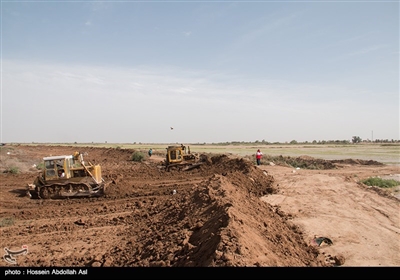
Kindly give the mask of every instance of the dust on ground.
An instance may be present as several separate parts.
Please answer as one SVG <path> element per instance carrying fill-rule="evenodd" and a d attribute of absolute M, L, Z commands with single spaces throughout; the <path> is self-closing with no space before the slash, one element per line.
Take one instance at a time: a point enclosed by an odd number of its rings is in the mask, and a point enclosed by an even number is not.
<path fill-rule="evenodd" d="M 400 173 L 398 166 L 353 160 L 324 162 L 332 168 L 321 170 L 306 170 L 266 163 L 257 167 L 252 160 L 228 155 L 210 155 L 208 163 L 189 171 L 165 171 L 161 164 L 164 158 L 164 154 L 155 154 L 141 162 L 131 161 L 133 150 L 124 149 L 88 147 L 78 148 L 90 162 L 101 165 L 103 177 L 109 184 L 104 197 L 92 198 L 39 200 L 26 197 L 26 186 L 33 182 L 38 172 L 36 166 L 44 156 L 71 154 L 77 150 L 74 146 L 30 146 L 18 145 L 1 147 L 0 169 L 1 233 L 0 247 L 19 251 L 25 244 L 29 250 L 28 254 L 18 256 L 15 264 L 2 260 L 2 265 L 8 267 L 244 267 L 321 267 L 344 266 L 400 266 L 399 221 L 399 199 L 390 192 L 361 184 L 360 180 L 373 176 L 395 176 Z M 333 243 L 323 242 L 317 246 L 314 237 L 325 237 Z M 9 171 L 11 167 L 17 167 L 20 172 L 15 174 Z M 311 157 L 303 160 L 317 161 Z"/>

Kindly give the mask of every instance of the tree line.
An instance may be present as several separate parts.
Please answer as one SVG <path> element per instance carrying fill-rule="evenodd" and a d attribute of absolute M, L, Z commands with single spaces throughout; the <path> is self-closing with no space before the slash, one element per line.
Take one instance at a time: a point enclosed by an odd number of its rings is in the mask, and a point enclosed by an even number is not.
<path fill-rule="evenodd" d="M 370 139 L 364 140 L 358 136 L 353 136 L 351 140 L 321 140 L 305 141 L 303 142 L 295 140 L 291 140 L 290 142 L 269 142 L 265 140 L 260 140 L 262 141 L 257 140 L 253 142 L 239 141 L 225 142 L 217 143 L 213 143 L 211 144 L 230 145 L 249 145 L 260 144 L 264 145 L 275 144 L 339 144 L 343 145 L 347 144 L 370 143 L 400 143 L 400 140 L 390 139 L 382 139 L 368 140 Z"/>

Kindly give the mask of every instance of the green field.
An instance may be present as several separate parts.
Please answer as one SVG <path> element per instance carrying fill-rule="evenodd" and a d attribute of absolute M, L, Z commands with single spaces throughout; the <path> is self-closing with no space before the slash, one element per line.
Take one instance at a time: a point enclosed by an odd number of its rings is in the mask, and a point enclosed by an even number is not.
<path fill-rule="evenodd" d="M 373 160 L 387 164 L 400 164 L 400 144 L 388 144 L 370 143 L 348 144 L 341 145 L 331 144 L 265 144 L 257 143 L 240 145 L 208 144 L 183 144 L 190 147 L 191 152 L 196 153 L 204 153 L 229 154 L 241 156 L 249 156 L 254 155 L 257 149 L 260 149 L 264 155 L 277 156 L 281 155 L 286 156 L 296 157 L 304 155 L 328 160 L 347 159 Z M 172 144 L 149 144 L 141 143 L 137 144 L 127 143 L 62 143 L 56 144 L 45 144 L 45 145 L 70 146 L 84 147 L 85 146 L 130 149 L 134 149 L 142 151 L 146 151 L 152 147 L 154 153 L 164 153 L 167 146 Z M 43 145 L 35 142 L 35 144 L 22 144 L 25 145 Z"/>

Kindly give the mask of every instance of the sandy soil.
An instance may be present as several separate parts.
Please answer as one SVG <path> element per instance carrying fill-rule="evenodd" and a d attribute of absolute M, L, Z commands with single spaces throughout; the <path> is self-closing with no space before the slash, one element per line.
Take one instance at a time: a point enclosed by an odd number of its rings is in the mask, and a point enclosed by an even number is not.
<path fill-rule="evenodd" d="M 104 179 L 109 183 L 105 196 L 96 198 L 62 199 L 32 199 L 26 196 L 26 186 L 34 181 L 38 170 L 33 165 L 40 163 L 43 156 L 70 154 L 76 151 L 76 147 L 20 146 L 1 147 L 0 168 L 1 236 L 0 247 L 15 251 L 27 248 L 27 253 L 15 256 L 15 264 L 2 259 L 2 267 L 157 267 L 271 267 L 400 266 L 400 239 L 399 198 L 389 192 L 363 185 L 358 181 L 373 176 L 399 176 L 399 166 L 386 165 L 354 160 L 330 162 L 331 169 L 319 170 L 296 169 L 265 162 L 258 167 L 250 159 L 221 155 L 209 155 L 210 162 L 190 171 L 165 171 L 161 165 L 164 154 L 155 154 L 141 162 L 130 161 L 133 150 L 86 147 L 78 150 L 85 153 L 87 160 L 101 165 Z M 314 241 L 314 237 L 326 237 L 319 247 Z M 12 165 L 19 168 L 19 174 L 7 172 Z"/>

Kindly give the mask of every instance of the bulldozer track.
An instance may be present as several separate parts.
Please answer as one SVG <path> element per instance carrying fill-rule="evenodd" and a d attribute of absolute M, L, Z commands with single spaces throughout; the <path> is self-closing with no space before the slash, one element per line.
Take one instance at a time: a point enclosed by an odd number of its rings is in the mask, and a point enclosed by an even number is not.
<path fill-rule="evenodd" d="M 51 199 L 67 197 L 84 196 L 90 196 L 95 194 L 100 191 L 100 187 L 98 186 L 93 187 L 89 184 L 85 183 L 70 183 L 63 184 L 55 184 L 40 186 L 38 188 L 39 198 L 44 199 Z"/>

